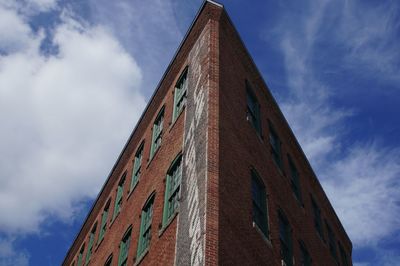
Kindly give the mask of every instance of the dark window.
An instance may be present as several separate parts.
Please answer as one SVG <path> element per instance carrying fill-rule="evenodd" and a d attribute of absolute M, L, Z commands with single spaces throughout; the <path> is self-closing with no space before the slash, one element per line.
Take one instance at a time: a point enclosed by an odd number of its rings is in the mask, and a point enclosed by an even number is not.
<path fill-rule="evenodd" d="M 290 170 L 290 174 L 291 186 L 294 193 L 299 201 L 302 202 L 301 191 L 299 178 L 299 174 L 297 169 L 293 161 L 289 155 L 288 157 L 289 164 Z"/>
<path fill-rule="evenodd" d="M 311 258 L 309 253 L 306 248 L 304 243 L 301 240 L 300 243 L 300 247 L 301 255 L 300 262 L 300 266 L 311 266 Z"/>
<path fill-rule="evenodd" d="M 281 258 L 283 262 L 284 262 L 286 266 L 292 266 L 293 264 L 293 258 L 292 260 L 293 254 L 292 244 L 291 233 L 291 228 L 287 219 L 283 214 L 283 213 L 279 212 L 279 232 L 281 251 Z"/>
<path fill-rule="evenodd" d="M 269 139 L 271 147 L 273 159 L 276 164 L 280 169 L 281 170 L 283 170 L 282 160 L 281 147 L 281 142 L 279 138 L 271 124 L 270 123 L 270 128 Z"/>
<path fill-rule="evenodd" d="M 347 254 L 346 253 L 342 245 L 339 242 L 339 248 L 341 257 L 341 261 L 343 266 L 347 266 L 349 265 L 348 260 Z"/>
<path fill-rule="evenodd" d="M 107 259 L 104 265 L 105 266 L 112 266 L 112 260 L 113 256 L 111 254 Z"/>
<path fill-rule="evenodd" d="M 247 118 L 251 123 L 260 135 L 261 135 L 261 128 L 260 111 L 260 107 L 258 102 L 250 87 L 250 86 L 246 80 L 246 87 L 247 107 Z"/>
<path fill-rule="evenodd" d="M 313 213 L 314 221 L 314 225 L 316 230 L 318 234 L 321 238 L 323 240 L 324 240 L 323 233 L 322 225 L 321 212 L 318 206 L 313 198 L 311 199 L 312 203 Z"/>
<path fill-rule="evenodd" d="M 269 235 L 268 222 L 267 203 L 266 191 L 265 187 L 257 173 L 253 170 L 251 171 L 252 183 L 252 188 L 251 186 L 252 191 L 253 217 L 253 221 L 257 226 L 263 233 L 268 239 Z"/>
<path fill-rule="evenodd" d="M 336 261 L 338 261 L 337 253 L 336 240 L 333 232 L 331 228 L 327 222 L 326 225 L 327 229 L 329 244 L 329 249 L 332 256 L 335 260 Z"/>
<path fill-rule="evenodd" d="M 178 199 L 181 181 L 182 173 L 182 167 L 181 165 L 182 157 L 180 154 L 172 163 L 171 167 L 168 171 L 166 179 L 166 185 L 164 205 L 163 220 L 163 225 L 166 225 L 176 212 L 179 205 Z"/>

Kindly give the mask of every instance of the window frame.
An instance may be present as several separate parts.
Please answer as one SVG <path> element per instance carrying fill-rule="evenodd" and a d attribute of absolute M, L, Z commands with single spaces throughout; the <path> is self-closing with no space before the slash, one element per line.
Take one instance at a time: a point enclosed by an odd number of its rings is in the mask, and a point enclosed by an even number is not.
<path fill-rule="evenodd" d="M 308 250 L 306 247 L 304 242 L 300 240 L 299 242 L 300 250 L 300 256 L 301 254 L 300 261 L 300 266 L 311 266 L 312 264 L 312 259 Z"/>
<path fill-rule="evenodd" d="M 132 226 L 131 224 L 125 232 L 120 242 L 119 247 L 118 266 L 124 265 L 125 266 L 127 265 L 128 258 L 130 245 L 131 245 L 132 237 Z M 123 253 L 121 252 L 126 251 Z"/>
<path fill-rule="evenodd" d="M 245 83 L 246 91 L 246 115 L 247 119 L 252 125 L 256 130 L 260 137 L 261 135 L 262 137 L 262 131 L 260 105 L 258 100 L 254 92 L 253 91 L 252 87 L 248 81 L 246 79 Z"/>
<path fill-rule="evenodd" d="M 282 142 L 279 137 L 274 127 L 271 122 L 272 121 L 268 121 L 269 127 L 269 143 L 271 148 L 272 158 L 274 162 L 277 166 L 282 173 L 283 171 L 283 166 L 282 147 Z"/>
<path fill-rule="evenodd" d="M 91 256 L 93 252 L 94 242 L 97 226 L 97 221 L 92 228 L 92 229 L 89 236 L 88 243 L 88 247 L 86 255 L 85 265 L 88 265 L 89 261 L 90 263 Z"/>
<path fill-rule="evenodd" d="M 327 230 L 328 238 L 328 242 L 329 250 L 331 255 L 338 264 L 338 258 L 336 242 L 336 238 L 332 229 L 328 222 L 325 219 L 325 222 Z"/>
<path fill-rule="evenodd" d="M 151 228 L 154 209 L 155 192 L 153 192 L 148 198 L 145 203 L 142 209 L 141 216 L 140 232 L 138 242 L 137 251 L 137 255 L 136 257 L 138 262 L 145 254 L 146 254 L 150 246 L 151 236 Z M 147 218 L 147 221 L 144 220 Z"/>
<path fill-rule="evenodd" d="M 281 260 L 285 262 L 286 266 L 293 266 L 293 250 L 292 231 L 292 227 L 291 227 L 287 217 L 283 212 L 284 211 L 280 210 L 278 211 L 279 227 L 279 236 L 280 248 Z M 284 235 L 282 235 L 282 228 L 284 231 Z M 280 227 L 284 225 L 284 228 Z"/>
<path fill-rule="evenodd" d="M 105 206 L 102 213 L 100 226 L 98 239 L 97 244 L 99 245 L 102 240 L 103 240 L 105 233 L 107 229 L 107 224 L 108 218 L 111 202 L 111 198 L 110 198 L 105 205 Z"/>
<path fill-rule="evenodd" d="M 161 146 L 163 130 L 164 124 L 165 106 L 163 106 L 158 113 L 155 119 L 154 120 L 152 128 L 152 137 L 150 153 L 150 160 L 152 159 Z"/>
<path fill-rule="evenodd" d="M 79 251 L 79 253 L 77 259 L 77 266 L 81 266 L 83 261 L 83 256 L 85 248 L 85 242 L 81 247 Z"/>
<path fill-rule="evenodd" d="M 270 231 L 269 227 L 268 206 L 268 196 L 266 190 L 266 186 L 257 172 L 253 167 L 251 170 L 251 187 L 252 209 L 252 217 L 253 225 L 256 225 L 265 237 L 269 240 Z M 255 183 L 258 187 L 257 188 L 261 198 L 255 199 L 254 191 L 254 187 Z M 261 218 L 257 216 L 261 214 Z"/>
<path fill-rule="evenodd" d="M 183 110 L 185 105 L 186 105 L 186 96 L 188 85 L 188 67 L 187 65 L 180 75 L 177 82 L 176 83 L 174 89 L 174 102 L 173 109 L 172 124 L 176 121 L 180 114 Z M 180 86 L 178 88 L 178 85 L 182 85 Z"/>
<path fill-rule="evenodd" d="M 132 168 L 131 181 L 129 191 L 132 192 L 136 186 L 139 181 L 140 177 L 143 159 L 144 151 L 144 141 L 142 141 L 136 151 L 134 161 L 133 159 Z"/>
<path fill-rule="evenodd" d="M 313 215 L 314 228 L 316 229 L 318 235 L 321 239 L 321 240 L 325 241 L 323 229 L 323 223 L 322 219 L 321 210 L 317 204 L 313 196 L 311 196 L 311 200 Z"/>
<path fill-rule="evenodd" d="M 290 177 L 291 186 L 292 190 L 296 197 L 299 202 L 302 203 L 302 197 L 300 179 L 300 175 L 295 163 L 294 162 L 290 155 L 288 153 L 287 158 L 288 156 L 288 161 L 290 173 L 289 175 Z"/>
<path fill-rule="evenodd" d="M 182 153 L 179 153 L 172 162 L 167 172 L 166 177 L 166 182 L 164 200 L 163 217 L 162 224 L 164 228 L 170 221 L 178 211 L 179 206 L 180 190 L 181 183 L 182 177 Z M 174 176 L 175 171 L 179 171 L 178 176 Z"/>
<path fill-rule="evenodd" d="M 117 189 L 114 206 L 113 215 L 113 220 L 112 218 L 113 222 L 121 211 L 122 204 L 123 202 L 123 198 L 124 186 L 126 181 L 127 171 L 124 171 L 118 183 Z"/>

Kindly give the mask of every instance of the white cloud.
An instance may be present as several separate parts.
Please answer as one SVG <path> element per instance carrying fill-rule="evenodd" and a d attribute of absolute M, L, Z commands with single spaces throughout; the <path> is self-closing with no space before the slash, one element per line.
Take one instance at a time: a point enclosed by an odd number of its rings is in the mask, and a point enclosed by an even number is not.
<path fill-rule="evenodd" d="M 0 265 L 5 266 L 25 266 L 29 265 L 29 254 L 26 253 L 28 252 L 22 251 L 16 251 L 14 245 L 14 239 L 0 237 Z"/>
<path fill-rule="evenodd" d="M 338 37 L 339 41 L 349 49 L 349 53 L 345 56 L 345 66 L 356 72 L 360 75 L 368 76 L 372 74 L 375 77 L 379 76 L 382 80 L 400 82 L 400 67 L 398 63 L 400 59 L 400 49 L 398 49 L 398 39 L 397 41 L 399 26 L 398 19 L 398 15 L 400 11 L 400 6 L 398 1 L 383 1 L 376 5 L 370 6 L 368 4 L 362 5 L 352 1 L 346 1 L 343 7 L 341 19 L 339 26 Z"/>
<path fill-rule="evenodd" d="M 325 189 L 345 227 L 348 231 L 350 237 L 355 245 L 359 246 L 370 245 L 375 245 L 383 238 L 389 236 L 400 227 L 400 201 L 399 190 L 400 182 L 398 178 L 400 175 L 400 149 L 389 149 L 380 147 L 378 143 L 370 143 L 352 147 L 345 157 L 334 162 L 327 168 L 323 172 L 324 179 L 322 181 Z"/>
<path fill-rule="evenodd" d="M 80 207 L 79 202 L 88 197 L 94 197 L 98 192 L 145 104 L 139 88 L 141 81 L 141 71 L 135 61 L 118 42 L 112 34 L 103 27 L 82 25 L 70 18 L 64 21 L 54 29 L 53 44 L 58 47 L 58 53 L 48 56 L 41 54 L 39 45 L 43 38 L 39 33 L 35 35 L 15 12 L 16 20 L 23 29 L 10 38 L 22 39 L 24 44 L 12 49 L 0 57 L 0 147 L 0 213 L 0 225 L 1 231 L 8 234 L 38 232 L 42 224 L 49 216 L 68 221 L 73 218 L 74 214 Z"/>
<path fill-rule="evenodd" d="M 388 236 L 400 227 L 400 198 L 398 178 L 400 174 L 400 150 L 396 148 L 389 149 L 379 145 L 377 140 L 372 139 L 372 143 L 351 143 L 346 137 L 351 128 L 346 123 L 347 118 L 357 112 L 356 107 L 352 110 L 340 108 L 330 102 L 336 90 L 321 78 L 321 66 L 314 64 L 316 54 L 318 39 L 330 17 L 335 23 L 342 22 L 336 32 L 332 32 L 330 43 L 338 43 L 351 48 L 346 56 L 349 65 L 355 61 L 368 66 L 358 69 L 352 69 L 356 72 L 361 72 L 365 69 L 380 69 L 374 75 L 376 79 L 387 80 L 399 69 L 393 62 L 399 62 L 399 47 L 389 45 L 390 41 L 384 40 L 388 51 L 375 43 L 387 37 L 392 40 L 394 27 L 391 12 L 380 21 L 383 9 L 378 9 L 378 14 L 370 16 L 375 10 L 360 14 L 357 12 L 368 8 L 344 1 L 342 9 L 328 1 L 311 1 L 306 5 L 308 9 L 290 19 L 282 14 L 283 19 L 274 31 L 273 43 L 279 43 L 279 49 L 283 53 L 289 91 L 289 97 L 281 100 L 281 107 L 301 145 L 320 179 L 333 205 L 356 248 L 368 245 L 375 245 L 382 239 Z M 353 60 L 359 56 L 363 62 Z M 381 57 L 379 62 L 374 57 Z M 321 51 L 318 55 L 325 56 Z M 385 65 L 387 69 L 378 66 Z"/>
<path fill-rule="evenodd" d="M 176 16 L 177 11 L 174 8 L 172 1 L 158 0 L 150 0 L 146 1 L 134 0 L 122 0 L 118 1 L 100 0 L 90 0 L 89 3 L 91 11 L 91 19 L 96 22 L 108 27 L 121 42 L 125 49 L 129 51 L 143 68 L 143 77 L 144 83 L 148 89 L 147 95 L 150 95 L 166 68 L 173 55 L 176 48 L 183 37 L 183 33 L 179 29 L 179 23 L 182 23 L 182 18 Z M 197 3 L 190 3 L 197 7 Z M 184 8 L 180 4 L 178 8 Z"/>

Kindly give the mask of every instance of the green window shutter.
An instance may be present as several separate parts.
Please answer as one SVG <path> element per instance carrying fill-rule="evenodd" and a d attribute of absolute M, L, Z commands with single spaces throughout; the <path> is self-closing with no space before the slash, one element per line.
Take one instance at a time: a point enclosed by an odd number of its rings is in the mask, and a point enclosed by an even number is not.
<path fill-rule="evenodd" d="M 171 217 L 175 214 L 179 205 L 178 198 L 180 188 L 182 173 L 182 169 L 181 165 L 182 157 L 180 154 L 173 162 L 167 174 L 166 181 L 166 186 L 164 203 L 163 220 L 163 225 L 166 225 Z"/>
<path fill-rule="evenodd" d="M 169 205 L 168 203 L 170 192 L 170 186 L 171 178 L 168 174 L 166 180 L 166 185 L 165 196 L 164 203 L 163 220 L 163 224 L 164 226 L 167 222 L 169 217 L 168 209 Z"/>
<path fill-rule="evenodd" d="M 150 243 L 151 233 L 151 223 L 152 219 L 153 209 L 154 196 L 148 200 L 148 201 L 142 211 L 141 218 L 141 222 L 140 233 L 137 252 L 137 258 L 140 258 L 143 253 L 148 249 Z"/>
<path fill-rule="evenodd" d="M 118 266 L 125 266 L 127 263 L 129 249 L 130 245 L 131 237 L 131 229 L 128 229 L 128 230 L 125 234 L 120 244 L 120 250 L 118 262 Z"/>
<path fill-rule="evenodd" d="M 130 190 L 131 192 L 138 182 L 140 175 L 142 159 L 143 154 L 143 150 L 144 144 L 142 143 L 136 153 L 135 158 L 133 165 L 132 176 L 130 188 Z"/>
<path fill-rule="evenodd" d="M 90 234 L 89 238 L 88 249 L 86 256 L 86 260 L 85 264 L 87 265 L 89 263 L 91 256 L 93 247 L 95 232 L 95 227 Z"/>
<path fill-rule="evenodd" d="M 120 208 L 123 190 L 122 186 L 119 185 L 117 189 L 117 194 L 115 202 L 114 212 L 113 215 L 113 219 L 115 219 L 115 218 L 119 212 L 120 210 Z"/>
<path fill-rule="evenodd" d="M 182 111 L 185 104 L 185 99 L 188 81 L 187 78 L 188 69 L 186 68 L 179 79 L 175 87 L 174 93 L 174 97 L 173 118 L 173 123 Z"/>
<path fill-rule="evenodd" d="M 77 266 L 81 266 L 82 264 L 83 255 L 84 251 L 84 246 L 83 246 L 80 251 L 79 255 L 78 256 Z"/>
<path fill-rule="evenodd" d="M 102 215 L 100 231 L 99 232 L 98 243 L 100 243 L 104 236 L 106 230 L 107 222 L 108 212 L 108 208 L 104 209 L 104 210 Z"/>
<path fill-rule="evenodd" d="M 151 159 L 153 157 L 155 153 L 161 145 L 161 138 L 163 126 L 163 124 L 164 108 L 162 108 L 162 109 L 159 113 L 155 121 L 153 126 L 152 139 L 150 154 Z"/>

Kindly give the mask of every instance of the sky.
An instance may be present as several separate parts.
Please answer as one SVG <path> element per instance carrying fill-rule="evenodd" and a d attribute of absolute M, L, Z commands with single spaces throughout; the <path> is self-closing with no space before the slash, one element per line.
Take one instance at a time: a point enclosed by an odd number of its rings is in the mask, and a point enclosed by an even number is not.
<path fill-rule="evenodd" d="M 201 4 L 202 0 L 114 0 L 0 0 L 0 266 L 60 265 L 111 169 Z M 353 244 L 353 261 L 355 266 L 398 265 L 400 257 L 400 2 L 393 0 L 372 1 L 360 0 L 313 0 L 291 1 L 256 0 L 252 1 L 221 0 L 300 143 Z"/>

